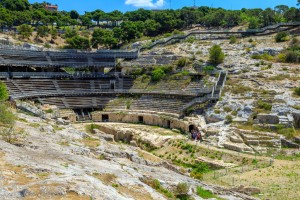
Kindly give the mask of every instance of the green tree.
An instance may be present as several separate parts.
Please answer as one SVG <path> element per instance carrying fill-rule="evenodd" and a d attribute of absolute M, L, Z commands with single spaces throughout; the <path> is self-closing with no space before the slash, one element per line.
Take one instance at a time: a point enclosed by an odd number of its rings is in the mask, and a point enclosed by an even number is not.
<path fill-rule="evenodd" d="M 248 20 L 249 23 L 248 28 L 251 29 L 257 29 L 259 26 L 259 19 L 256 17 L 250 17 Z"/>
<path fill-rule="evenodd" d="M 17 28 L 19 32 L 19 33 L 23 39 L 28 38 L 32 35 L 33 30 L 32 27 L 26 24 L 22 24 L 24 25 L 21 25 Z"/>
<path fill-rule="evenodd" d="M 70 18 L 73 19 L 77 20 L 78 19 L 80 15 L 79 14 L 76 10 L 71 10 L 70 13 Z"/>
<path fill-rule="evenodd" d="M 215 45 L 211 47 L 209 51 L 209 62 L 213 64 L 219 64 L 223 62 L 225 57 L 224 53 L 223 53 L 222 49 L 219 45 Z"/>
<path fill-rule="evenodd" d="M 49 32 L 49 28 L 46 26 L 41 26 L 37 27 L 37 37 L 44 37 L 48 36 Z"/>
<path fill-rule="evenodd" d="M 112 47 L 117 45 L 117 40 L 118 39 L 114 38 L 114 34 L 113 31 L 99 28 L 97 29 L 95 29 L 92 35 L 92 45 L 93 47 L 98 49 L 99 45 L 103 45 L 107 47 Z"/>
<path fill-rule="evenodd" d="M 82 37 L 77 35 L 77 36 L 70 38 L 67 39 L 66 42 L 68 45 L 67 44 L 66 48 L 71 49 L 85 49 L 85 50 L 90 48 L 90 40 L 87 38 Z"/>
<path fill-rule="evenodd" d="M 137 38 L 141 37 L 142 33 L 140 32 L 136 23 L 137 22 L 127 21 L 126 21 L 121 24 L 122 34 L 122 40 L 125 41 L 129 42 L 130 41 Z"/>
<path fill-rule="evenodd" d="M 55 28 L 50 31 L 51 39 L 56 39 L 58 34 L 58 32 L 56 28 Z"/>
<path fill-rule="evenodd" d="M 74 29 L 67 28 L 65 33 L 64 36 L 66 38 L 72 38 L 78 35 L 78 32 Z"/>
<path fill-rule="evenodd" d="M 98 9 L 98 10 L 93 11 L 92 14 L 92 19 L 97 22 L 98 27 L 100 25 L 100 21 L 105 19 L 106 17 L 106 13 L 103 11 Z"/>
<path fill-rule="evenodd" d="M 28 10 L 30 6 L 30 2 L 29 4 L 28 0 L 1 0 L 0 3 L 2 6 L 10 10 L 17 11 L 21 11 Z"/>

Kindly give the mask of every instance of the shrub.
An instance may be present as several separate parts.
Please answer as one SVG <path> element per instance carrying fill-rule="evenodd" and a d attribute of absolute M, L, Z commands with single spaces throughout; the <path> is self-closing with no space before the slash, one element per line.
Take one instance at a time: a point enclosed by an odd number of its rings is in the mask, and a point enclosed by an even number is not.
<path fill-rule="evenodd" d="M 189 196 L 188 194 L 189 190 L 189 185 L 188 187 L 187 183 L 178 183 L 177 187 L 176 188 L 176 197 L 181 200 L 187 200 Z"/>
<path fill-rule="evenodd" d="M 289 33 L 285 31 L 284 32 L 280 32 L 276 34 L 275 39 L 275 40 L 277 43 L 280 42 L 284 42 L 289 40 Z"/>
<path fill-rule="evenodd" d="M 250 43 L 254 42 L 253 41 L 253 39 L 251 38 L 247 41 Z"/>
<path fill-rule="evenodd" d="M 177 61 L 177 65 L 178 67 L 182 67 L 186 66 L 187 62 L 187 59 L 185 58 L 181 58 Z"/>
<path fill-rule="evenodd" d="M 235 36 L 231 36 L 230 39 L 229 43 L 232 44 L 236 43 L 237 42 L 237 38 Z"/>
<path fill-rule="evenodd" d="M 257 103 L 258 108 L 268 111 L 271 111 L 272 107 L 272 104 L 265 102 L 261 100 L 258 100 Z"/>
<path fill-rule="evenodd" d="M 159 67 L 155 69 L 152 71 L 152 80 L 154 81 L 158 81 L 162 79 L 164 76 L 165 78 L 166 73 L 165 72 L 162 68 Z"/>
<path fill-rule="evenodd" d="M 277 55 L 277 61 L 280 62 L 286 62 L 286 54 L 281 53 Z"/>
<path fill-rule="evenodd" d="M 224 53 L 223 53 L 222 49 L 219 45 L 215 45 L 211 47 L 209 51 L 209 62 L 211 62 L 213 64 L 219 64 L 223 62 L 225 57 Z"/>
<path fill-rule="evenodd" d="M 203 69 L 204 72 L 207 73 L 212 71 L 216 68 L 213 66 L 205 66 Z"/>
<path fill-rule="evenodd" d="M 298 87 L 294 89 L 294 94 L 298 96 L 300 96 L 300 87 Z"/>
<path fill-rule="evenodd" d="M 191 43 L 191 44 L 194 43 L 195 39 L 195 37 L 188 37 L 186 40 L 186 42 Z"/>
<path fill-rule="evenodd" d="M 225 118 L 225 123 L 228 124 L 232 123 L 233 119 L 231 115 L 227 115 Z"/>
<path fill-rule="evenodd" d="M 286 62 L 291 63 L 300 63 L 300 52 L 296 51 L 287 51 L 286 56 Z"/>

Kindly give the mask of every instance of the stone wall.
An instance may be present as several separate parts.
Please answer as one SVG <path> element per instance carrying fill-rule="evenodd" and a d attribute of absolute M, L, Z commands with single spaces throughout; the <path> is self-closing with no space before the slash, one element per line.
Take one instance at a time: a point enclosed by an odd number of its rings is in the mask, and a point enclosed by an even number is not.
<path fill-rule="evenodd" d="M 134 123 L 142 123 L 148 125 L 152 125 L 173 129 L 177 129 L 181 130 L 185 132 L 189 132 L 189 126 L 191 125 L 195 125 L 190 122 L 179 119 L 173 117 L 154 114 L 140 113 L 135 113 L 113 112 L 107 112 L 98 111 L 91 113 L 92 115 L 92 120 L 96 122 L 100 122 L 105 121 L 102 119 L 103 115 L 107 115 L 109 119 L 108 120 L 109 122 L 113 122 Z"/>
<path fill-rule="evenodd" d="M 256 120 L 257 123 L 264 124 L 278 124 L 279 122 L 279 117 L 275 114 L 258 114 Z"/>

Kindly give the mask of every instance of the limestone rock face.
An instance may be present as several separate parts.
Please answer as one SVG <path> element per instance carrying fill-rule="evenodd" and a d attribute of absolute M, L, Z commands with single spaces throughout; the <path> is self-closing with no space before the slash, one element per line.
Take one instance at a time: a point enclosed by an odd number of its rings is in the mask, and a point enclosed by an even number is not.
<path fill-rule="evenodd" d="M 257 122 L 261 124 L 278 124 L 279 122 L 279 117 L 275 114 L 258 114 L 257 117 Z"/>

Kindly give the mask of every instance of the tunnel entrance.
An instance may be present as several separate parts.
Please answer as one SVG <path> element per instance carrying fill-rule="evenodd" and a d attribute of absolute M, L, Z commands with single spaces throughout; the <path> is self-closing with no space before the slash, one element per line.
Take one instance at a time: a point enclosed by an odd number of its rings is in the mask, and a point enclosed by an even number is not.
<path fill-rule="evenodd" d="M 195 126 L 194 125 L 190 125 L 189 128 L 189 132 L 191 132 L 194 128 L 195 130 Z"/>
<path fill-rule="evenodd" d="M 108 122 L 109 120 L 109 115 L 105 114 L 103 114 L 102 117 L 102 122 Z"/>

